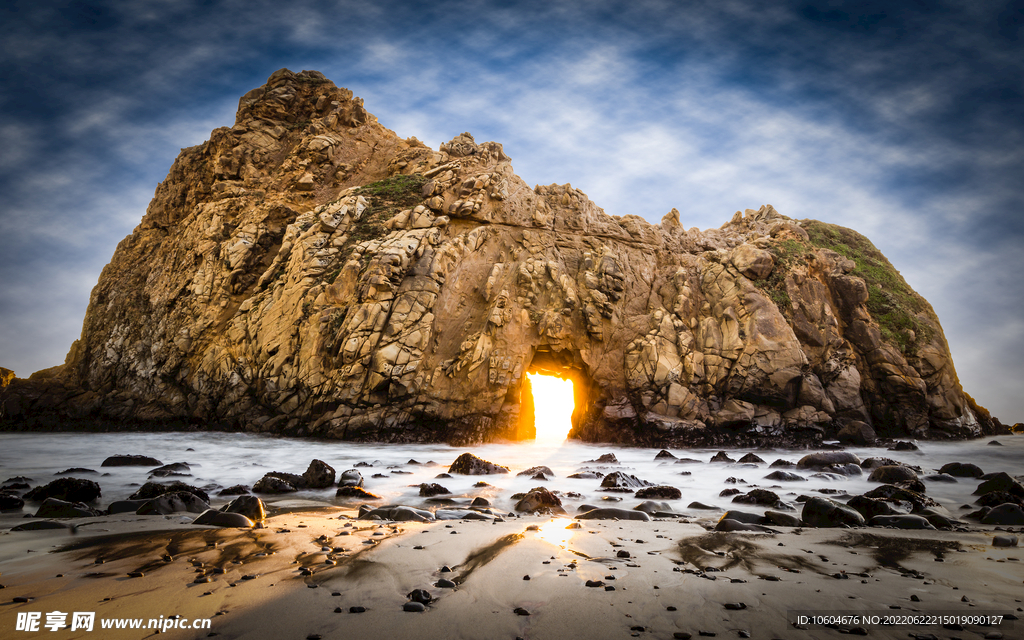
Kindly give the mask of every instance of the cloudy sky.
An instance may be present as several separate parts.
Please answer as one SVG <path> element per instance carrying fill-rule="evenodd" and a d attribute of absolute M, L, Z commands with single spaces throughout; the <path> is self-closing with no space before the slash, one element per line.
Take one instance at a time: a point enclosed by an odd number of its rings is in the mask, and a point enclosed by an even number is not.
<path fill-rule="evenodd" d="M 232 124 L 238 98 L 280 68 L 314 69 L 355 92 L 383 125 L 435 147 L 462 132 L 503 143 L 516 171 L 530 184 L 572 183 L 612 215 L 638 214 L 653 222 L 676 206 L 685 226 L 718 227 L 736 211 L 769 203 L 793 218 L 815 218 L 854 228 L 868 236 L 939 313 L 965 389 L 1007 423 L 1024 419 L 1024 187 L 1024 1 L 933 2 L 700 0 L 544 1 L 115 0 L 97 1 L 7 0 L 0 9 L 4 30 L 0 54 L 0 365 L 24 375 L 61 362 L 80 329 L 91 289 L 119 241 L 131 232 L 180 149 L 203 142 L 213 128 Z"/>

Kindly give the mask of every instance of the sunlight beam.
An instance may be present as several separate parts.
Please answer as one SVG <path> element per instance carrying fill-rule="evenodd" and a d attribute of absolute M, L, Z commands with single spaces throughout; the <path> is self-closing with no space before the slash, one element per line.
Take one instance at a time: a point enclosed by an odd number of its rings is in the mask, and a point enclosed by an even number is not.
<path fill-rule="evenodd" d="M 573 381 L 552 376 L 533 373 L 527 374 L 531 384 L 534 402 L 536 441 L 546 443 L 559 443 L 565 441 L 572 427 L 571 418 L 574 408 Z"/>

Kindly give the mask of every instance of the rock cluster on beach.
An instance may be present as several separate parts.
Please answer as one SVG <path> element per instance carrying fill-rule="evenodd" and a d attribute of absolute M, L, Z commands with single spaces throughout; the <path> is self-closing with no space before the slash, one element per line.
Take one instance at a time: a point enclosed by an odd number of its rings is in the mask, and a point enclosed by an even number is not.
<path fill-rule="evenodd" d="M 108 427 L 198 426 L 358 440 L 475 442 L 532 437 L 532 424 L 521 408 L 524 373 L 541 370 L 571 377 L 580 405 L 570 437 L 593 441 L 672 445 L 725 442 L 810 443 L 829 433 L 862 445 L 878 436 L 969 437 L 1003 428 L 961 389 L 936 315 L 870 242 L 852 230 L 811 220 L 791 220 L 768 205 L 738 213 L 718 229 L 686 229 L 675 209 L 654 226 L 637 215 L 610 216 L 570 184 L 529 187 L 515 173 L 501 146 L 462 134 L 434 150 L 382 127 L 350 90 L 338 88 L 316 71 L 279 71 L 241 98 L 234 126 L 215 129 L 206 143 L 182 150 L 137 228 L 119 246 L 93 291 L 82 333 L 63 365 L 2 388 L 3 420 L 19 427 L 98 425 Z"/>

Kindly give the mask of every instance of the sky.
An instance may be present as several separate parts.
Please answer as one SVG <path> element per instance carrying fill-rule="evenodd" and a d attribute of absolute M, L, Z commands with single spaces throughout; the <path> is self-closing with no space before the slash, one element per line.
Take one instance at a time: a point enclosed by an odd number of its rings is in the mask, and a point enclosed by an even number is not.
<path fill-rule="evenodd" d="M 769 203 L 788 217 L 817 219 L 850 227 L 867 236 L 937 310 L 965 390 L 1007 424 L 1024 420 L 1024 159 L 1024 0 L 994 2 L 662 0 L 514 1 L 118 0 L 96 1 L 7 0 L 0 10 L 0 269 L 0 364 L 23 376 L 61 362 L 80 331 L 91 290 L 120 240 L 131 233 L 180 149 L 204 142 L 213 128 L 232 125 L 239 97 L 280 68 L 317 70 L 364 99 L 367 110 L 402 137 L 415 136 L 433 148 L 465 131 L 503 144 L 516 172 L 531 184 L 572 183 L 611 215 L 637 214 L 654 223 L 675 206 L 685 227 L 717 228 L 737 211 Z"/>

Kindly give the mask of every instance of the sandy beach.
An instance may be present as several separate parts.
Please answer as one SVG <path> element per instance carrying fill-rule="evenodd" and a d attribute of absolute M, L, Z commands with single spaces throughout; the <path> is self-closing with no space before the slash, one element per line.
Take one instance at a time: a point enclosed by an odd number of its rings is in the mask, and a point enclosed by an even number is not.
<path fill-rule="evenodd" d="M 191 526 L 189 516 L 150 517 L 127 515 L 75 519 L 76 530 L 5 532 L 0 535 L 0 583 L 4 584 L 0 622 L 5 637 L 144 638 L 157 632 L 147 629 L 100 629 L 101 619 L 159 619 L 210 620 L 208 629 L 166 629 L 170 638 L 506 638 L 510 639 L 743 637 L 760 638 L 830 638 L 865 633 L 870 637 L 1019 638 L 1024 576 L 1021 547 L 993 547 L 993 527 L 972 527 L 969 532 L 905 531 L 868 527 L 853 529 L 789 529 L 777 534 L 708 531 L 715 518 L 600 521 L 557 518 L 542 516 L 506 517 L 497 522 L 470 520 L 389 523 L 356 519 L 358 512 L 296 503 L 276 503 L 283 512 L 269 517 L 261 530 Z M 925 624 L 887 626 L 883 624 L 793 625 L 797 609 L 825 615 L 878 615 L 1005 616 L 993 626 Z M 19 612 L 54 612 L 96 612 L 94 630 L 14 632 Z M 417 588 L 431 597 L 423 613 L 402 610 Z"/>

